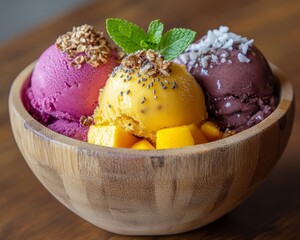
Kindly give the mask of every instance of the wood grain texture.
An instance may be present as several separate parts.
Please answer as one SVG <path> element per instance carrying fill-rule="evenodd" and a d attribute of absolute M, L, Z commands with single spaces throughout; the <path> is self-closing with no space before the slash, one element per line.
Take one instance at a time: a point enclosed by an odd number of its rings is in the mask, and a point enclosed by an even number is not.
<path fill-rule="evenodd" d="M 237 208 L 222 218 L 204 227 L 188 233 L 172 236 L 140 237 L 128 237 L 116 235 L 97 228 L 83 220 L 61 205 L 44 189 L 31 172 L 19 151 L 14 140 L 11 130 L 8 113 L 8 95 L 11 84 L 20 70 L 36 59 L 46 47 L 53 43 L 58 35 L 70 30 L 72 26 L 87 23 L 94 25 L 99 29 L 104 29 L 104 20 L 108 17 L 122 17 L 138 23 L 145 28 L 151 19 L 159 18 L 166 23 L 166 28 L 175 27 L 188 27 L 198 32 L 197 38 L 201 36 L 209 29 L 221 25 L 229 25 L 233 31 L 254 38 L 256 44 L 268 59 L 280 67 L 287 79 L 292 82 L 296 95 L 300 90 L 299 73 L 300 51 L 299 45 L 300 35 L 299 25 L 300 19 L 300 2 L 296 0 L 283 1 L 279 0 L 248 1 L 232 0 L 222 2 L 217 0 L 203 1 L 186 0 L 181 2 L 147 0 L 143 1 L 117 0 L 109 1 L 95 1 L 89 5 L 56 18 L 0 46 L 0 199 L 0 239 L 114 239 L 165 239 L 298 239 L 300 234 L 300 192 L 296 188 L 300 185 L 299 140 L 300 124 L 299 97 L 295 99 L 295 119 L 292 133 L 289 143 L 280 160 L 269 176 L 259 189 Z M 151 166 L 159 170 L 166 162 L 161 158 L 151 158 Z M 196 195 L 192 195 L 190 205 L 196 207 L 198 203 Z M 286 122 L 283 118 L 279 125 L 284 127 Z M 69 199 L 64 193 L 60 193 L 62 198 Z M 58 178 L 56 184 L 62 184 L 62 180 Z M 87 188 L 96 189 L 91 183 Z M 284 147 L 279 143 L 281 153 Z M 285 138 L 281 138 L 280 142 L 286 142 Z M 104 206 L 110 202 L 103 201 Z M 98 200 L 104 200 L 99 195 Z M 174 183 L 169 185 L 176 188 Z M 230 177 L 226 182 L 230 184 Z M 223 198 L 227 192 L 223 191 Z M 262 172 L 256 177 L 259 179 Z M 198 185 L 194 188 L 203 188 Z M 97 205 L 93 208 L 102 208 Z M 258 154 L 255 150 L 252 154 Z M 78 159 L 85 155 L 81 154 Z"/>
<path fill-rule="evenodd" d="M 266 120 L 249 129 L 231 137 L 211 143 L 178 149 L 146 151 L 101 147 L 68 138 L 54 132 L 45 127 L 32 118 L 22 104 L 22 97 L 25 84 L 30 77 L 34 62 L 18 75 L 12 86 L 9 99 L 10 118 L 14 135 L 19 148 L 27 163 L 33 172 L 50 193 L 72 211 L 93 224 L 101 228 L 115 233 L 127 235 L 161 235 L 181 233 L 201 227 L 217 219 L 230 211 L 256 189 L 276 163 L 281 154 L 280 144 L 285 148 L 290 134 L 293 121 L 294 110 L 293 105 L 294 101 L 292 84 L 283 77 L 276 67 L 272 65 L 272 70 L 279 80 L 280 98 L 279 106 Z M 283 120 L 287 123 L 283 126 L 279 123 Z M 155 160 L 160 164 L 155 166 Z M 285 142 L 279 141 L 284 138 Z"/>

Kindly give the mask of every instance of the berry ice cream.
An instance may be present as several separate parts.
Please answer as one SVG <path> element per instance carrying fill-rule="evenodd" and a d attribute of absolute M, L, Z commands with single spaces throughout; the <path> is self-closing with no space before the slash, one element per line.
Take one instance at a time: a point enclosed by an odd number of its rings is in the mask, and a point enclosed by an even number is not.
<path fill-rule="evenodd" d="M 184 64 L 191 73 L 197 80 L 202 87 L 205 93 L 210 117 L 217 121 L 222 130 L 230 129 L 238 132 L 248 128 L 263 120 L 273 112 L 276 107 L 277 99 L 274 77 L 268 64 L 261 52 L 253 45 L 253 41 L 230 32 L 227 27 L 220 27 L 219 29 L 211 30 L 205 36 L 195 43 L 190 45 L 185 52 L 174 61 L 179 63 Z"/>
<path fill-rule="evenodd" d="M 92 115 L 97 103 L 100 88 L 104 87 L 107 79 L 114 67 L 118 65 L 116 51 L 111 48 L 106 40 L 101 33 L 94 31 L 93 27 L 86 25 L 74 29 L 58 38 L 55 44 L 51 46 L 41 55 L 36 64 L 31 79 L 31 85 L 27 92 L 27 96 L 38 120 L 53 130 L 68 136 L 80 139 L 85 139 L 87 128 L 80 126 L 79 121 L 82 116 L 88 116 Z"/>

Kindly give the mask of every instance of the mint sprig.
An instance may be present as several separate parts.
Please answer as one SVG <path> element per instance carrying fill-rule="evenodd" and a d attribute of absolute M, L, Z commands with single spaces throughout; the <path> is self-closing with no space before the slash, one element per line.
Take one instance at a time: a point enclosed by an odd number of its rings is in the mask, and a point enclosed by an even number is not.
<path fill-rule="evenodd" d="M 159 22 L 161 21 L 157 19 L 157 20 L 152 21 L 149 25 L 148 30 L 148 39 L 153 43 L 159 44 L 162 38 L 162 35 L 164 27 L 163 23 Z"/>
<path fill-rule="evenodd" d="M 106 25 L 107 31 L 109 35 L 115 43 L 119 46 L 127 53 L 131 53 L 141 49 L 141 42 L 145 39 L 147 39 L 148 35 L 138 26 L 130 22 L 120 19 L 115 18 L 111 18 L 106 20 Z"/>
<path fill-rule="evenodd" d="M 144 49 L 151 49 L 156 51 L 160 53 L 164 56 L 166 60 L 171 60 L 175 58 L 187 48 L 191 44 L 195 37 L 196 32 L 188 29 L 180 28 L 175 28 L 168 31 L 163 35 L 163 31 L 164 27 L 163 23 L 159 20 L 155 20 L 150 23 L 148 29 L 147 33 L 143 31 L 140 27 L 135 24 L 125 20 L 117 18 L 108 18 L 106 21 L 106 25 L 107 31 L 112 40 L 127 53 L 132 53 Z"/>
<path fill-rule="evenodd" d="M 191 31 L 186 31 L 186 29 L 180 28 L 175 28 L 166 32 L 161 41 L 160 44 L 159 50 L 161 54 L 165 56 L 167 55 L 169 59 L 173 59 L 175 58 L 187 48 L 194 39 L 195 37 L 195 32 Z"/>

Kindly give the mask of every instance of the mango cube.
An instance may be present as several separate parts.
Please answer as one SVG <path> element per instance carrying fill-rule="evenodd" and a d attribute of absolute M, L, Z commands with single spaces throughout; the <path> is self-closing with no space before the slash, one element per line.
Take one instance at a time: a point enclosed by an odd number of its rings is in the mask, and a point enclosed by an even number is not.
<path fill-rule="evenodd" d="M 149 141 L 145 140 L 142 140 L 136 143 L 131 147 L 132 149 L 143 150 L 151 150 L 155 149 L 154 147 Z"/>
<path fill-rule="evenodd" d="M 218 127 L 214 122 L 210 121 L 206 121 L 201 127 L 201 131 L 203 132 L 206 137 L 208 141 L 213 141 L 217 140 L 221 138 L 221 133 Z"/>
<path fill-rule="evenodd" d="M 125 130 L 118 126 L 107 126 L 95 125 L 91 125 L 89 129 L 87 138 L 89 143 L 105 146 L 112 147 L 118 147 L 129 148 L 139 140 L 139 139 L 127 132 Z"/>
<path fill-rule="evenodd" d="M 156 148 L 159 149 L 177 148 L 182 147 L 194 145 L 194 140 L 188 126 L 184 125 L 185 126 L 174 127 L 162 129 L 157 131 L 156 136 Z"/>
<path fill-rule="evenodd" d="M 203 132 L 194 124 L 190 124 L 189 126 L 188 124 L 188 127 L 194 139 L 195 144 L 200 144 L 207 143 L 208 141 L 205 136 Z"/>

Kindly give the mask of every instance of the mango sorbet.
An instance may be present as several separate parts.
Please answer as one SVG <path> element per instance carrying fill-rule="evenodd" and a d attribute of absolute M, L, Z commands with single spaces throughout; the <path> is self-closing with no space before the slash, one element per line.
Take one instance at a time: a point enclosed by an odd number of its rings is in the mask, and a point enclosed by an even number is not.
<path fill-rule="evenodd" d="M 165 61 L 160 55 L 151 50 L 144 50 L 130 55 L 123 59 L 120 66 L 116 67 L 107 82 L 104 89 L 100 91 L 99 100 L 99 104 L 94 113 L 94 121 L 96 125 L 111 125 L 120 126 L 127 132 L 139 137 L 147 139 L 154 143 L 156 142 L 156 132 L 161 129 L 171 127 L 193 124 L 199 125 L 206 117 L 206 109 L 204 95 L 200 87 L 192 75 L 186 71 L 185 66 Z"/>

